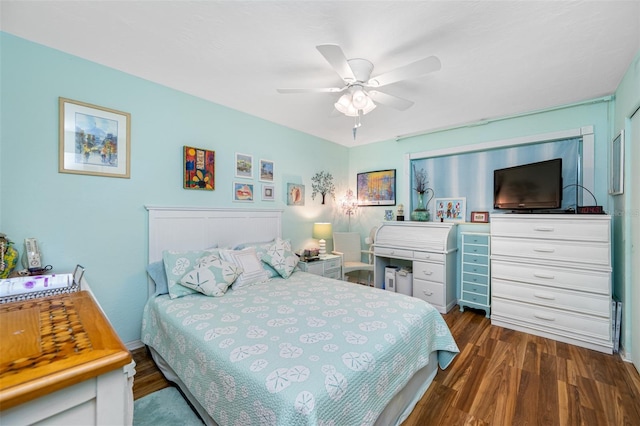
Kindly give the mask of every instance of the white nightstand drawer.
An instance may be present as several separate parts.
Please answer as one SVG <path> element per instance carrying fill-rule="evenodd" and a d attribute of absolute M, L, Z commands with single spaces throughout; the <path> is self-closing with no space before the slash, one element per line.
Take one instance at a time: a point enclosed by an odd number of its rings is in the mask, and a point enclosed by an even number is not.
<path fill-rule="evenodd" d="M 324 266 L 325 270 L 339 268 L 341 263 L 340 260 L 339 256 L 338 258 L 324 260 Z"/>
<path fill-rule="evenodd" d="M 417 297 L 428 302 L 433 305 L 438 306 L 442 306 L 444 298 L 444 285 L 442 284 L 416 279 L 414 277 L 413 284 L 413 297 Z"/>
<path fill-rule="evenodd" d="M 337 269 L 333 270 L 325 271 L 325 277 L 332 278 L 340 280 L 342 279 L 341 272 L 341 270 L 340 269 Z"/>
<path fill-rule="evenodd" d="M 413 264 L 413 275 L 414 279 L 419 279 L 431 281 L 439 283 L 443 283 L 445 274 L 444 265 L 437 263 L 422 262 L 414 261 Z"/>
<path fill-rule="evenodd" d="M 507 261 L 496 260 L 492 260 L 491 265 L 493 279 L 499 278 L 505 280 L 522 282 L 573 290 L 592 292 L 606 295 L 610 295 L 611 287 L 611 273 L 604 271 L 600 271 L 586 270 L 574 268 L 563 268 L 537 264 L 531 264 Z"/>
<path fill-rule="evenodd" d="M 555 288 L 510 281 L 506 281 L 494 278 L 492 282 L 492 292 L 494 297 L 498 297 L 513 300 L 581 313 L 591 315 L 595 315 L 606 318 L 610 318 L 611 301 L 608 295 L 602 295 Z"/>
<path fill-rule="evenodd" d="M 492 237 L 492 256 L 498 257 L 499 256 L 518 257 L 535 260 L 547 260 L 551 262 L 569 262 L 575 264 L 581 264 L 593 266 L 597 266 L 601 268 L 610 266 L 610 248 L 609 244 L 598 243 L 554 240 L 520 239 L 501 237 Z"/>

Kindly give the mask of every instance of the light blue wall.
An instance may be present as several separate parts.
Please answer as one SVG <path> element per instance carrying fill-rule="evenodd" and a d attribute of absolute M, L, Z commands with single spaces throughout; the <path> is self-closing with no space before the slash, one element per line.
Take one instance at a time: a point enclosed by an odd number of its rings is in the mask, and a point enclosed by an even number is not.
<path fill-rule="evenodd" d="M 283 237 L 292 239 L 295 249 L 310 243 L 312 223 L 317 220 L 333 221 L 335 212 L 333 200 L 323 207 L 318 198 L 311 200 L 311 176 L 321 170 L 332 172 L 337 187 L 343 187 L 348 167 L 348 151 L 345 147 L 298 132 L 37 44 L 0 32 L 1 87 L 0 200 L 0 230 L 12 239 L 22 254 L 24 237 L 37 237 L 46 263 L 53 265 L 56 271 L 69 272 L 78 262 L 87 268 L 86 277 L 124 343 L 139 339 L 141 315 L 146 296 L 147 230 L 146 205 L 283 208 Z M 124 111 L 131 114 L 131 179 L 123 179 L 58 173 L 58 96 Z M 260 158 L 275 160 L 276 202 L 238 203 L 231 202 L 234 156 L 236 152 L 252 154 L 256 163 Z M 182 150 L 183 144 L 216 151 L 216 191 L 186 190 L 182 188 Z M 286 182 L 304 183 L 307 189 L 305 206 L 287 206 L 284 198 Z M 256 190 L 262 186 L 255 177 Z"/>

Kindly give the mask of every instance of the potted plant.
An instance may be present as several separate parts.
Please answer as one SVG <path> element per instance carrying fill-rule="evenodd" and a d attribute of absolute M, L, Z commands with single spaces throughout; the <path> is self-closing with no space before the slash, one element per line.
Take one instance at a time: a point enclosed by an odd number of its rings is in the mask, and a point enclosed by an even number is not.
<path fill-rule="evenodd" d="M 428 203 L 433 197 L 433 190 L 428 187 L 428 178 L 426 170 L 424 169 L 417 170 L 414 163 L 413 167 L 414 189 L 418 195 L 418 199 L 417 208 L 411 212 L 411 220 L 416 221 L 430 221 L 430 215 L 428 209 L 427 210 Z M 425 202 L 425 194 L 430 191 L 432 196 Z"/>

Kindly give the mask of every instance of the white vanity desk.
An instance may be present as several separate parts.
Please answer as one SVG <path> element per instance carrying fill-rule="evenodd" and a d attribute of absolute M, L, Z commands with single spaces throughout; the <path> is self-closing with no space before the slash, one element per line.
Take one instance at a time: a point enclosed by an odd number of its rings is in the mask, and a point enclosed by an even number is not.
<path fill-rule="evenodd" d="M 442 313 L 448 312 L 456 303 L 456 256 L 457 246 L 456 225 L 452 223 L 424 222 L 390 222 L 383 222 L 377 231 L 375 238 L 374 251 L 374 279 L 375 287 L 380 288 L 384 287 L 385 266 L 400 266 L 410 264 L 413 270 L 413 296 L 423 299 L 431 304 Z"/>

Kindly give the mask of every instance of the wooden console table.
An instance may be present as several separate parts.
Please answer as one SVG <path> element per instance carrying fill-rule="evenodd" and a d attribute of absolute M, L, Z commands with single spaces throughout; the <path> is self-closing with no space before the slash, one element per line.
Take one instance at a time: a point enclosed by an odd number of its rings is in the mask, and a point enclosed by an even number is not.
<path fill-rule="evenodd" d="M 0 424 L 30 424 L 48 419 L 57 423 L 94 425 L 101 424 L 132 424 L 132 357 L 118 337 L 100 308 L 88 291 L 79 292 L 0 305 L 0 339 L 2 346 L 0 353 Z"/>

